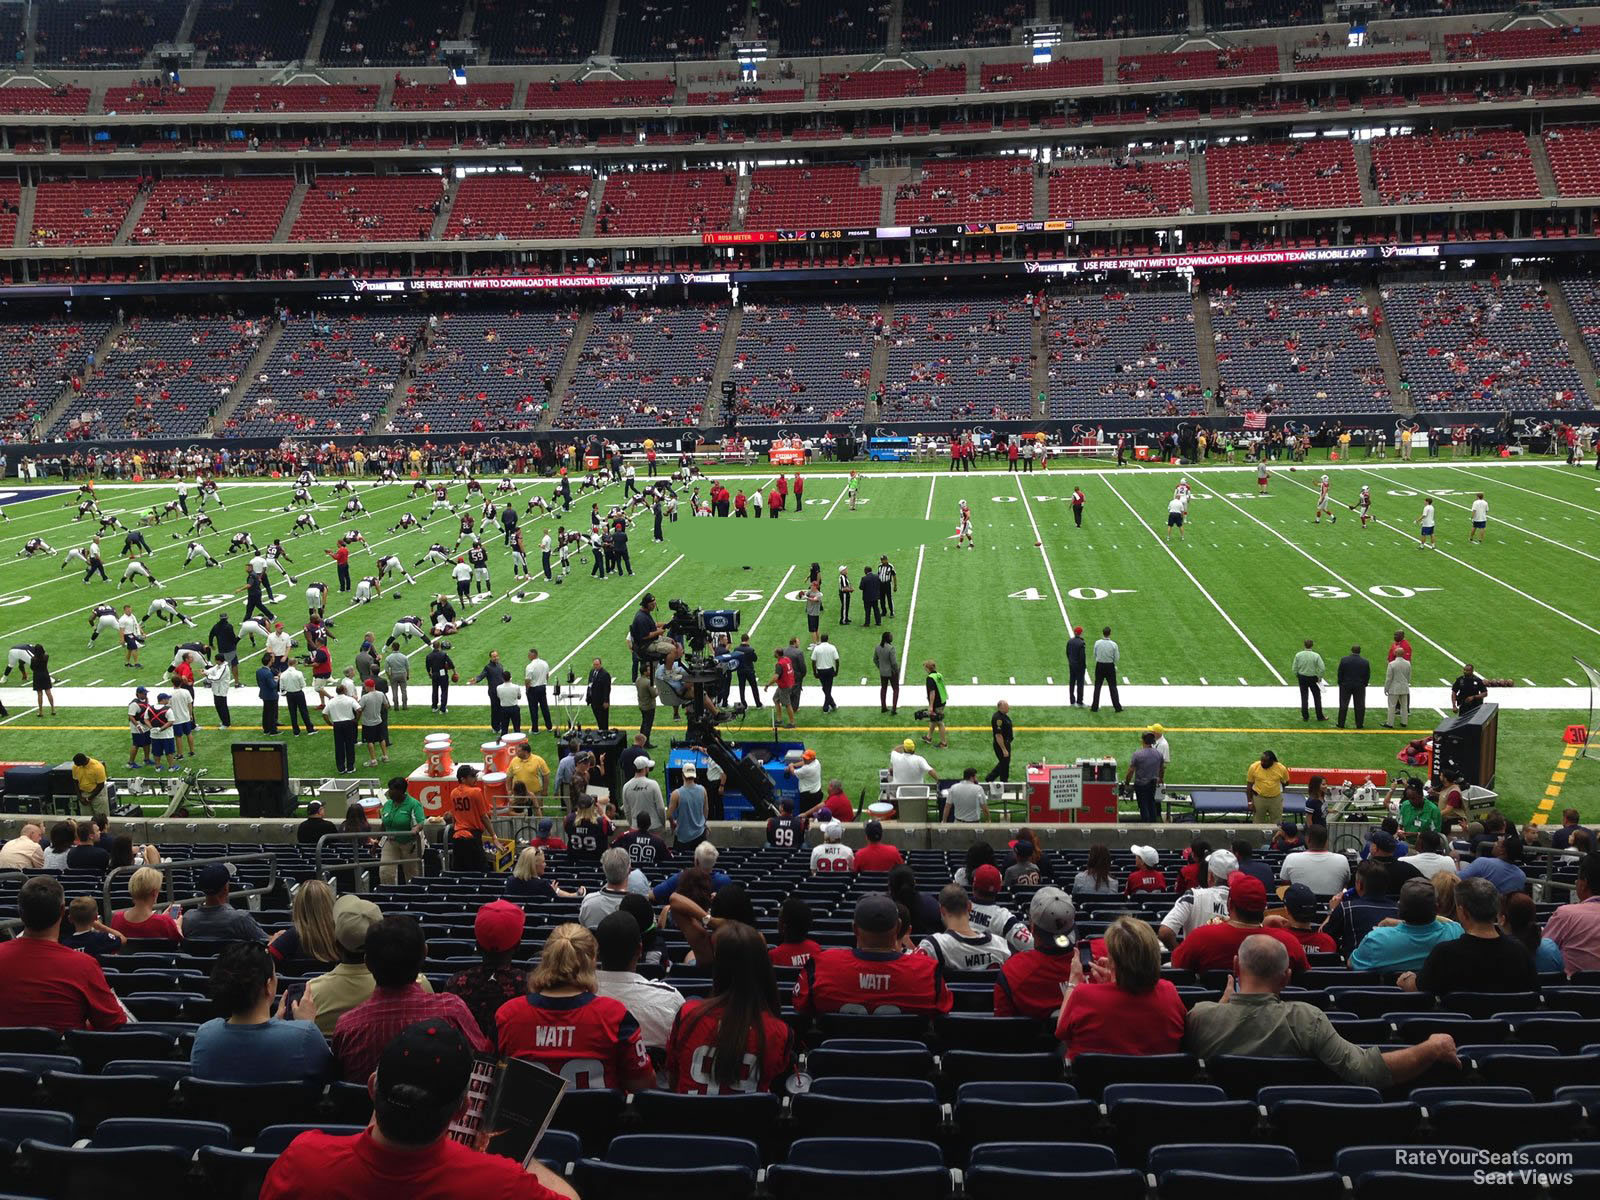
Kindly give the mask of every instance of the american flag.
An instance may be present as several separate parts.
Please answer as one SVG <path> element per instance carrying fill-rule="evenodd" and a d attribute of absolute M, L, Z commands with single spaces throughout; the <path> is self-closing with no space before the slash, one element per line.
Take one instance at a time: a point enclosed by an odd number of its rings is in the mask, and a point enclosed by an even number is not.
<path fill-rule="evenodd" d="M 1244 419 L 1244 428 L 1248 430 L 1264 430 L 1267 426 L 1267 414 L 1263 412 L 1246 412 Z"/>

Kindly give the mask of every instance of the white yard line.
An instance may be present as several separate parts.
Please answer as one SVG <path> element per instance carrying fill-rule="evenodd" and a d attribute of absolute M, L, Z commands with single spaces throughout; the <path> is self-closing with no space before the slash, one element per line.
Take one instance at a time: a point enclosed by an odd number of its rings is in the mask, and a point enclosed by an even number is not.
<path fill-rule="evenodd" d="M 1579 549 L 1557 539 L 1551 538 L 1490 513 L 1490 526 L 1498 525 L 1562 548 L 1567 551 L 1600 563 L 1600 557 Z M 1430 498 L 1461 510 L 1471 512 L 1470 506 L 1431 492 L 1423 492 Z M 1374 478 L 1383 478 L 1373 473 Z"/>
<path fill-rule="evenodd" d="M 783 594 L 789 580 L 797 568 L 792 563 L 783 576 L 778 585 L 746 632 L 753 636 L 774 604 Z M 847 487 L 842 488 L 820 519 L 825 522 L 831 517 L 846 494 Z"/>
<path fill-rule="evenodd" d="M 1393 620 L 1395 628 L 1407 628 L 1419 640 L 1430 646 L 1451 662 L 1460 663 L 1468 660 L 1450 651 L 1417 629 L 1415 624 L 1401 617 L 1292 540 L 1252 514 L 1221 492 L 1217 492 L 1216 497 L 1255 523 L 1333 578 L 1353 595 L 1359 597 Z"/>
<path fill-rule="evenodd" d="M 1502 486 L 1527 493 L 1534 496 L 1588 513 L 1600 515 L 1600 509 L 1596 509 L 1547 493 L 1487 476 L 1480 475 L 1470 468 L 1453 466 L 1449 469 L 1459 472 L 1477 480 L 1491 482 L 1498 486 Z M 1567 469 L 1543 463 L 1529 464 L 1560 471 Z"/>
<path fill-rule="evenodd" d="M 900 685 L 905 684 L 909 667 L 909 658 L 914 619 L 920 587 L 920 580 L 925 558 L 926 543 L 919 543 L 917 560 L 913 577 L 913 585 L 903 641 L 900 648 L 901 656 Z M 928 499 L 925 508 L 924 521 L 930 521 L 938 476 L 931 473 Z"/>
<path fill-rule="evenodd" d="M 1048 550 L 1043 544 L 1043 539 L 1031 508 L 1031 504 L 1026 494 L 1026 489 L 1019 474 L 1017 478 L 1018 491 L 1041 554 L 1046 572 L 1065 627 L 1070 634 L 1073 626 L 1049 558 Z"/>
<path fill-rule="evenodd" d="M 1208 602 L 1265 667 L 1279 684 L 1285 684 L 1286 680 L 1259 648 L 1246 634 L 1168 545 L 1144 519 L 1125 497 L 1120 494 L 1104 473 L 1100 473 L 1101 481 L 1124 505 Z"/>
<path fill-rule="evenodd" d="M 1430 552 L 1451 561 L 1546 610 L 1599 637 L 1600 629 L 1595 627 L 1480 568 L 1435 546 Z M 1390 530 L 1412 545 L 1417 545 L 1417 534 L 1378 518 L 1374 518 L 1374 523 Z M 1296 480 L 1289 480 L 1295 485 L 1314 493 L 1315 489 Z"/>
<path fill-rule="evenodd" d="M 641 597 L 653 587 L 687 556 L 681 553 L 652 579 L 635 593 L 631 599 L 627 601 L 562 659 L 551 668 L 551 676 L 571 661 L 613 623 L 638 604 Z"/>

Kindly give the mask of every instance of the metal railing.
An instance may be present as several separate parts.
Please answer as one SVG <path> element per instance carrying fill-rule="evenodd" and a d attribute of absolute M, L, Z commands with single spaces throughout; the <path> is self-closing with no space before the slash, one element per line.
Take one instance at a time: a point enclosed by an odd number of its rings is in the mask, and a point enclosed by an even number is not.
<path fill-rule="evenodd" d="M 1523 845 L 1524 873 L 1527 881 L 1538 890 L 1529 890 L 1535 900 L 1553 900 L 1557 898 L 1575 899 L 1576 880 L 1560 880 L 1553 877 L 1558 863 L 1575 867 L 1580 860 L 1566 851 L 1549 847 Z M 1542 859 L 1543 875 L 1537 875 L 1535 869 Z"/>
<path fill-rule="evenodd" d="M 406 863 L 417 863 L 420 873 L 425 864 L 422 842 L 430 836 L 425 828 L 419 832 L 380 831 L 339 832 L 321 835 L 315 845 L 315 868 L 317 877 L 330 882 L 341 872 L 354 872 L 352 889 L 358 892 L 369 890 L 364 884 L 367 868 L 391 866 L 397 868 Z M 412 838 L 417 840 L 416 852 L 412 855 L 384 860 L 380 855 L 362 858 L 359 853 L 353 860 L 329 860 L 324 857 L 328 843 L 374 841 L 381 842 L 398 838 Z"/>
<path fill-rule="evenodd" d="M 172 871 L 191 870 L 214 864 L 234 864 L 265 861 L 270 865 L 266 886 L 229 889 L 230 899 L 255 897 L 267 894 L 276 886 L 279 877 L 278 856 L 270 852 L 248 852 L 204 859 L 174 859 L 155 864 L 138 863 L 128 866 L 114 868 L 107 872 L 102 885 L 101 919 L 109 924 L 112 916 L 112 895 L 113 883 L 124 875 L 130 876 L 138 870 L 148 868 L 163 874 L 163 889 L 166 893 L 166 903 L 188 907 L 202 904 L 205 897 L 193 896 L 177 899 L 172 886 Z"/>

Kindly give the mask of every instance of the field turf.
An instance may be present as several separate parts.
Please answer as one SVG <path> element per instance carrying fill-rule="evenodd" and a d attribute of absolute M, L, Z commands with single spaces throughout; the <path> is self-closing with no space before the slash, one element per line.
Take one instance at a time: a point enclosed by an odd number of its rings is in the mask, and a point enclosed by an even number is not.
<path fill-rule="evenodd" d="M 823 629 L 843 650 L 838 713 L 820 714 L 820 691 L 808 677 L 799 733 L 855 795 L 871 787 L 892 743 L 916 733 L 923 659 L 934 658 L 952 687 L 949 750 L 927 750 L 943 776 L 991 765 L 987 718 L 998 698 L 1012 701 L 1019 762 L 1110 754 L 1125 763 L 1146 723 L 1163 722 L 1173 748 L 1172 783 L 1238 783 L 1248 762 L 1269 745 L 1290 766 L 1394 768 L 1407 731 L 1383 731 L 1381 700 L 1362 731 L 1327 724 L 1301 723 L 1289 664 L 1304 637 L 1314 638 L 1331 674 L 1339 656 L 1360 643 L 1381 685 L 1384 650 L 1395 628 L 1407 630 L 1415 650 L 1412 733 L 1432 728 L 1462 661 L 1516 686 L 1490 693 L 1503 703 L 1497 787 L 1508 815 L 1539 820 L 1569 805 L 1600 819 L 1600 766 L 1585 758 L 1561 771 L 1563 728 L 1588 720 L 1588 682 L 1573 656 L 1600 663 L 1600 473 L 1547 463 L 1509 465 L 1449 458 L 1329 466 L 1337 523 L 1312 523 L 1319 463 L 1275 466 L 1268 496 L 1256 496 L 1255 469 L 1244 464 L 1189 472 L 1194 495 L 1183 539 L 1167 541 L 1166 516 L 1178 470 L 1095 463 L 1018 475 L 991 468 L 952 476 L 942 463 L 865 469 L 854 510 L 839 470 L 809 472 L 803 509 L 774 521 L 690 519 L 685 488 L 680 519 L 653 545 L 647 516 L 632 531 L 633 576 L 592 579 L 587 555 L 560 586 L 538 576 L 537 539 L 550 520 L 523 517 L 535 580 L 513 590 L 509 553 L 492 537 L 493 595 L 474 607 L 475 623 L 451 640 L 463 680 L 445 717 L 428 712 L 426 682 L 413 679 L 411 708 L 392 715 L 395 744 L 384 776 L 416 766 L 424 733 L 451 728 L 460 743 L 488 733 L 484 687 L 465 684 L 495 648 L 516 674 L 532 645 L 579 686 L 596 656 L 616 675 L 614 725 L 635 725 L 624 632 L 644 590 L 706 608 L 738 607 L 767 679 L 773 648 L 807 632 L 799 595 L 812 561 L 820 563 L 826 601 Z M 322 532 L 291 539 L 286 482 L 224 483 L 216 534 L 201 539 L 223 565 L 181 567 L 187 539 L 170 520 L 146 532 L 161 585 L 198 623 L 195 631 L 148 622 L 143 671 L 131 672 L 110 635 L 88 647 L 89 607 L 125 598 L 53 557 L 17 557 L 28 536 L 43 536 L 58 552 L 87 543 L 91 522 L 74 523 L 70 488 L 0 495 L 8 521 L 0 530 L 0 623 L 6 646 L 40 641 L 49 649 L 59 712 L 39 719 L 14 675 L 0 692 L 13 715 L 0 722 L 0 759 L 60 761 L 83 748 L 117 772 L 128 751 L 122 710 L 136 683 L 156 688 L 178 641 L 201 640 L 219 611 L 241 616 L 244 557 L 223 554 L 230 533 L 249 528 L 259 545 L 284 535 L 297 585 L 273 576 L 285 627 L 301 627 L 308 579 L 335 580 L 325 549 L 345 527 L 325 482 L 314 488 Z M 365 606 L 331 593 L 335 661 L 342 669 L 368 630 L 385 639 L 397 615 L 426 612 L 430 594 L 453 590 L 445 566 L 413 566 L 431 541 L 455 542 L 456 517 L 440 513 L 419 532 L 388 534 L 401 512 L 427 513 L 408 484 L 357 486 L 371 516 L 357 524 L 376 550 L 396 552 L 418 579 Z M 856 577 L 885 553 L 899 572 L 892 631 L 906 672 L 898 717 L 879 713 L 871 651 L 882 631 L 839 623 L 834 583 L 841 563 Z M 1093 638 L 1108 623 L 1121 647 L 1124 714 L 1067 707 L 1064 645 L 1073 624 Z M 174 495 L 170 484 L 101 486 L 101 506 L 125 520 Z M 229 775 L 228 739 L 200 691 L 200 764 Z M 293 775 L 331 775 L 331 736 L 289 739 Z M 260 738 L 251 685 L 235 689 L 233 738 Z M 1438 550 L 1418 549 L 1415 526 L 1425 491 L 1438 506 Z M 1491 505 L 1487 542 L 1469 545 L 1468 503 L 1482 490 Z M 765 486 L 774 472 L 748 465 L 721 476 L 730 488 Z M 976 549 L 956 546 L 957 504 L 971 504 Z M 575 497 L 572 516 L 585 525 L 590 502 L 621 499 L 618 486 Z M 1363 483 L 1372 489 L 1374 519 L 1365 530 L 1349 508 Z M 120 575 L 120 533 L 102 539 L 113 581 Z M 1088 496 L 1081 530 L 1066 502 L 1076 482 Z M 121 588 L 142 616 L 156 589 Z M 521 484 L 517 505 L 553 489 L 544 481 Z M 769 729 L 770 709 L 750 713 L 745 728 Z M 368 553 L 356 550 L 352 574 L 372 573 Z M 410 643 L 417 676 L 424 648 Z M 673 732 L 665 709 L 657 733 Z"/>

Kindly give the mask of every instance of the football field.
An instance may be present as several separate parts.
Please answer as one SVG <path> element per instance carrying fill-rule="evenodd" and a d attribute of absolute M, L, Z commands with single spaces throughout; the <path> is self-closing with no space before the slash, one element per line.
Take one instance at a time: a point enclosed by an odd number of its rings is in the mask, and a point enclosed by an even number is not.
<path fill-rule="evenodd" d="M 802 591 L 812 563 L 820 564 L 825 602 L 822 629 L 842 650 L 837 712 L 822 715 L 816 681 L 807 677 L 798 733 L 854 795 L 872 786 L 892 744 L 918 730 L 924 659 L 934 660 L 951 686 L 950 748 L 927 750 L 942 776 L 992 766 L 987 721 L 997 699 L 1012 703 L 1018 763 L 1110 754 L 1125 764 L 1145 724 L 1161 721 L 1174 750 L 1170 782 L 1238 784 L 1249 761 L 1270 745 L 1289 766 L 1394 768 L 1408 731 L 1381 729 L 1385 647 L 1400 628 L 1414 645 L 1412 736 L 1428 730 L 1449 706 L 1448 683 L 1471 661 L 1502 705 L 1499 790 L 1508 815 L 1538 819 L 1571 805 L 1600 818 L 1600 765 L 1585 759 L 1561 771 L 1563 728 L 1588 720 L 1589 682 L 1573 656 L 1600 664 L 1600 473 L 1557 465 L 1446 459 L 1274 467 L 1264 496 L 1251 466 L 1178 468 L 1092 464 L 1020 475 L 992 469 L 952 475 L 942 466 L 863 471 L 854 506 L 838 471 L 807 475 L 804 505 L 775 521 L 692 518 L 684 484 L 679 517 L 654 544 L 647 513 L 632 528 L 632 575 L 593 578 L 588 554 L 575 555 L 566 582 L 546 582 L 538 570 L 538 537 L 559 522 L 586 528 L 591 504 L 621 502 L 621 485 L 575 495 L 571 514 L 522 517 L 534 578 L 517 582 L 497 530 L 490 537 L 493 592 L 470 609 L 475 622 L 449 640 L 462 678 L 445 717 L 429 713 L 421 641 L 408 644 L 414 667 L 410 709 L 392 714 L 392 774 L 416 766 L 424 733 L 451 728 L 460 744 L 488 731 L 486 689 L 467 683 L 496 648 L 516 678 L 532 646 L 581 691 L 595 657 L 615 675 L 613 725 L 636 724 L 625 632 L 644 590 L 700 608 L 738 608 L 766 681 L 775 647 L 807 637 Z M 12 715 L 0 723 L 0 758 L 59 762 L 82 748 L 117 772 L 128 757 L 124 707 L 139 683 L 156 692 L 178 642 L 201 641 L 220 611 L 241 618 L 247 554 L 225 554 L 230 535 L 248 529 L 259 547 L 282 535 L 296 585 L 273 572 L 276 616 L 292 631 L 306 623 L 305 585 L 336 578 L 325 549 L 348 527 L 326 481 L 313 488 L 321 532 L 292 538 L 288 482 L 224 482 L 215 530 L 201 539 L 221 565 L 182 564 L 189 535 L 173 518 L 145 530 L 160 588 L 83 583 L 81 565 L 64 565 L 65 550 L 87 544 L 93 521 L 74 522 L 73 488 L 20 488 L 2 497 L 0 619 L 6 647 L 37 642 L 48 648 L 58 713 L 39 718 L 14 672 L 0 692 Z M 406 484 L 356 484 L 369 515 L 353 522 L 377 553 L 397 553 L 413 576 L 364 606 L 334 589 L 328 597 L 336 668 L 344 668 L 369 630 L 382 644 L 400 615 L 426 615 L 430 597 L 454 590 L 447 565 L 417 564 L 431 542 L 455 543 L 457 517 L 441 512 L 416 531 L 390 532 L 405 511 L 424 519 L 430 502 Z M 1358 643 L 1374 667 L 1366 730 L 1336 729 L 1334 688 L 1325 695 L 1330 721 L 1302 723 L 1290 664 L 1303 639 L 1313 637 L 1332 677 L 1337 660 Z M 1068 707 L 1064 647 L 1074 625 L 1092 642 L 1107 624 L 1120 646 L 1123 713 Z M 156 594 L 173 597 L 198 628 L 167 627 L 147 618 L 142 671 L 129 669 L 112 634 L 89 646 L 89 611 L 96 603 L 133 604 L 141 618 Z M 840 566 L 855 580 L 884 554 L 895 568 L 894 612 L 880 628 L 838 622 Z M 260 737 L 246 640 L 232 733 L 219 731 L 203 688 L 196 704 L 200 763 L 229 775 L 228 738 Z M 100 505 L 128 524 L 175 493 L 169 482 L 99 487 Z M 887 630 L 899 649 L 904 686 L 898 715 L 881 713 L 872 649 Z M 293 775 L 332 774 L 331 737 L 290 739 Z M 1193 488 L 1182 536 L 1167 527 L 1168 504 L 1181 477 Z M 751 465 L 721 475 L 728 488 L 766 489 L 775 472 Z M 1416 544 L 1424 494 L 1437 506 L 1437 550 Z M 1469 506 L 1481 491 L 1490 505 L 1486 541 L 1471 544 Z M 1327 470 L 1337 521 L 1313 522 L 1317 479 Z M 120 532 L 101 539 L 113 584 L 121 573 Z M 960 501 L 971 507 L 974 547 L 957 545 Z M 552 483 L 519 481 L 516 505 L 553 492 Z M 1349 506 L 1369 487 L 1372 519 L 1365 528 Z M 355 548 L 352 575 L 375 574 L 373 553 Z M 19 556 L 29 537 L 44 537 L 56 555 Z M 1080 529 L 1067 502 L 1077 484 L 1087 497 Z M 746 731 L 771 731 L 768 708 L 745 717 Z M 673 730 L 663 709 L 655 743 Z"/>

